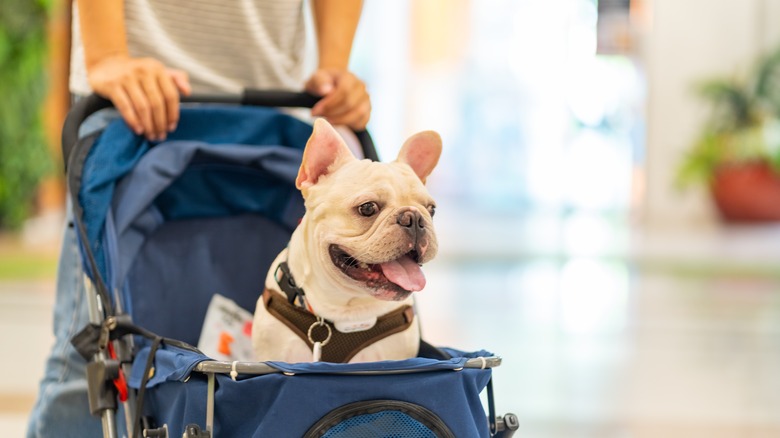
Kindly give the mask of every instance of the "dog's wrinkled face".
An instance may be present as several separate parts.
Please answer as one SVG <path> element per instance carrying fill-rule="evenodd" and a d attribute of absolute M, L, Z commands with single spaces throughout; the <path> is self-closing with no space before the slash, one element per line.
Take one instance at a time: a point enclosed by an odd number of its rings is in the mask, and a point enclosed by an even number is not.
<path fill-rule="evenodd" d="M 408 167 L 399 163 L 385 164 L 355 161 L 329 178 L 322 178 L 312 194 L 317 193 L 308 207 L 318 219 L 316 234 L 333 268 L 382 300 L 402 300 L 412 292 L 422 290 L 426 283 L 420 265 L 434 258 L 437 246 L 432 220 L 435 204 L 419 179 Z M 335 189 L 335 185 L 349 190 Z"/>
<path fill-rule="evenodd" d="M 344 286 L 346 290 L 370 295 L 382 300 L 403 300 L 413 292 L 423 290 L 426 280 L 420 266 L 436 256 L 437 243 L 432 221 L 436 204 L 424 186 L 424 181 L 436 165 L 441 151 L 441 139 L 434 132 L 426 132 L 415 135 L 404 144 L 395 162 L 381 163 L 355 159 L 340 137 L 327 122 L 318 120 L 305 152 L 302 166 L 296 182 L 306 201 L 305 225 L 312 240 L 307 246 L 310 250 L 310 260 L 316 260 L 322 271 L 331 281 Z"/>

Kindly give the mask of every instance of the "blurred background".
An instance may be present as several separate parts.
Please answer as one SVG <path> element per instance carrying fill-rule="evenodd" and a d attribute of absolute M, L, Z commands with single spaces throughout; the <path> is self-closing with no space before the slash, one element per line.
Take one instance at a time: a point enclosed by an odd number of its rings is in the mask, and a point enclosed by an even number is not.
<path fill-rule="evenodd" d="M 468 350 L 487 349 L 503 357 L 504 364 L 494 372 L 498 410 L 518 414 L 522 437 L 775 437 L 780 435 L 780 224 L 777 168 L 780 163 L 780 54 L 780 0 L 442 0 L 366 1 L 354 49 L 353 68 L 368 84 L 375 109 L 369 126 L 383 158 L 392 159 L 405 138 L 418 130 L 436 129 L 444 140 L 444 154 L 428 185 L 438 202 L 436 221 L 441 253 L 426 269 L 428 288 L 418 295 L 425 336 L 431 343 Z M 0 427 L 21 437 L 51 341 L 51 313 L 64 195 L 58 135 L 68 104 L 69 7 L 66 0 L 8 1 L 0 3 L 0 289 L 0 347 L 9 357 L 0 368 Z M 747 168 L 746 176 L 727 173 Z"/>

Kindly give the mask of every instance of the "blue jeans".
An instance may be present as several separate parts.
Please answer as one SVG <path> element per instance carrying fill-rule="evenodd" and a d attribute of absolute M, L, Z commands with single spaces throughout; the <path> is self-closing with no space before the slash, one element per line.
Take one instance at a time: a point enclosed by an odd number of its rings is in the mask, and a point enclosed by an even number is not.
<path fill-rule="evenodd" d="M 27 434 L 27 438 L 50 437 L 66 438 L 73 437 L 102 437 L 101 419 L 90 414 L 87 395 L 86 362 L 77 352 L 71 344 L 69 340 L 89 322 L 87 303 L 84 289 L 82 263 L 78 249 L 76 231 L 72 223 L 71 199 L 67 200 L 67 215 L 58 268 L 53 323 L 55 342 L 46 363 L 45 372 L 39 388 L 38 398 L 30 416 Z M 83 136 L 103 127 L 117 115 L 114 111 L 102 111 L 90 117 L 82 124 L 79 134 Z"/>

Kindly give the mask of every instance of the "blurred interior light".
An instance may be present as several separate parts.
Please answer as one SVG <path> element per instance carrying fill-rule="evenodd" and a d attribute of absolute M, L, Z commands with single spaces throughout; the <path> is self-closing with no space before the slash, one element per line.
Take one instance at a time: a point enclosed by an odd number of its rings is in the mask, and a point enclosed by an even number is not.
<path fill-rule="evenodd" d="M 561 328 L 567 332 L 578 334 L 608 334 L 624 329 L 628 315 L 629 272 L 627 266 L 623 263 L 602 261 L 598 259 L 581 258 L 571 260 L 564 265 L 561 271 Z"/>

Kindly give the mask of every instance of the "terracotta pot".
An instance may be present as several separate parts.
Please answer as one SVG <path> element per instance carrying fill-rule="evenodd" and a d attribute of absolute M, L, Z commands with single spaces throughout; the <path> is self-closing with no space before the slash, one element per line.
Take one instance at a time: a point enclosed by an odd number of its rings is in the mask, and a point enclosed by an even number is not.
<path fill-rule="evenodd" d="M 730 222 L 759 222 L 780 221 L 780 175 L 774 172 L 766 162 L 747 162 L 746 163 L 734 164 L 720 166 L 716 171 L 714 180 L 710 187 L 713 198 L 723 218 Z"/>

